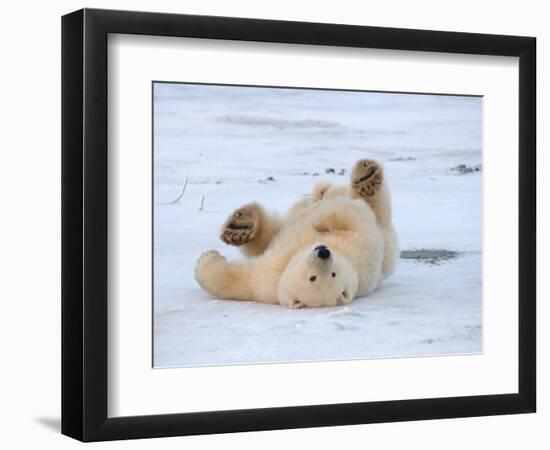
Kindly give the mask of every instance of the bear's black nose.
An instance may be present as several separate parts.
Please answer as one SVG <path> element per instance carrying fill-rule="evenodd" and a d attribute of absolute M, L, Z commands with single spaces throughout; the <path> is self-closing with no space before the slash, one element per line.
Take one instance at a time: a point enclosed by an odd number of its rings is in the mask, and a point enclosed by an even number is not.
<path fill-rule="evenodd" d="M 315 247 L 314 251 L 317 251 L 317 256 L 322 259 L 327 259 L 329 258 L 331 254 L 329 249 L 324 245 L 320 245 L 316 247 Z"/>

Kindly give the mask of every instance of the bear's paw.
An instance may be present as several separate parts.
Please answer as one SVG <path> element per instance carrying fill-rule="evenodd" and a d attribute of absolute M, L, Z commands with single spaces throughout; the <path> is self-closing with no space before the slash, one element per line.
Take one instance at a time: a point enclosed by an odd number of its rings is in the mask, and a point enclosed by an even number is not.
<path fill-rule="evenodd" d="M 377 161 L 365 159 L 357 162 L 353 170 L 351 179 L 352 181 L 352 187 L 356 194 L 362 197 L 370 197 L 380 190 L 384 177 L 381 165 Z"/>

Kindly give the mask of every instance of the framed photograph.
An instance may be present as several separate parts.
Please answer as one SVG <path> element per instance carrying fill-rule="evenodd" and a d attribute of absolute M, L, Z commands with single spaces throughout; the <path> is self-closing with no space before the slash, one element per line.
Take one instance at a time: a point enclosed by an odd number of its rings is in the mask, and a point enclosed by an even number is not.
<path fill-rule="evenodd" d="M 536 412 L 536 39 L 524 37 L 232 18 L 84 9 L 62 17 L 62 433 L 83 441 L 93 441 Z"/>

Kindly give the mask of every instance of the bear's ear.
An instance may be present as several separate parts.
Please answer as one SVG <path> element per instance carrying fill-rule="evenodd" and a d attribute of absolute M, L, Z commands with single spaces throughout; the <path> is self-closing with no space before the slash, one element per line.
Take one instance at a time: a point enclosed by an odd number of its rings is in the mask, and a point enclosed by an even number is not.
<path fill-rule="evenodd" d="M 350 303 L 352 299 L 352 296 L 350 290 L 346 288 L 342 293 L 338 299 L 337 303 L 338 305 L 342 305 Z"/>
<path fill-rule="evenodd" d="M 296 309 L 305 307 L 305 304 L 300 301 L 301 300 L 295 299 L 293 298 L 288 301 L 288 307 L 292 309 Z"/>

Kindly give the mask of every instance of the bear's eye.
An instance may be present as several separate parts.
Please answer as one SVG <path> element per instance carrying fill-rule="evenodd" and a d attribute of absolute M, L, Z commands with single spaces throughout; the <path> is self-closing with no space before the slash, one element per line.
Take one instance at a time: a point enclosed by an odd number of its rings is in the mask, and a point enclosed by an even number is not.
<path fill-rule="evenodd" d="M 315 281 L 317 277 L 314 275 L 310 277 L 310 281 L 313 282 Z"/>
<path fill-rule="evenodd" d="M 333 271 L 331 275 L 333 276 L 331 277 L 333 277 L 337 276 L 336 275 L 335 271 L 334 273 Z"/>

